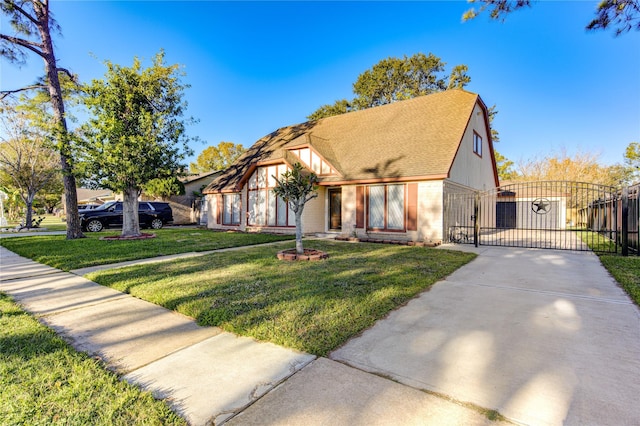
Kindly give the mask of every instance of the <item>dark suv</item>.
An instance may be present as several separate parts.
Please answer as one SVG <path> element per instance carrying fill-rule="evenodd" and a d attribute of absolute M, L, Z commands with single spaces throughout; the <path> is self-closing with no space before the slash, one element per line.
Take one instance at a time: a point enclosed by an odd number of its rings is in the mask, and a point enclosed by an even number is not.
<path fill-rule="evenodd" d="M 113 201 L 91 210 L 80 211 L 80 218 L 82 229 L 91 232 L 98 232 L 106 227 L 117 226 L 122 226 L 123 220 L 123 203 L 119 201 Z M 156 229 L 162 228 L 165 224 L 173 222 L 172 210 L 169 204 L 165 202 L 151 202 L 141 201 L 138 209 L 140 226 Z"/>

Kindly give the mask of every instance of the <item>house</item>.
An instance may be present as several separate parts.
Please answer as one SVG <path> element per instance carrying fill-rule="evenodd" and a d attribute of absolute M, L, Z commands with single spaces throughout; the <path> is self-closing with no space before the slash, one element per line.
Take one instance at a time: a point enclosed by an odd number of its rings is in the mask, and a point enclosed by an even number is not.
<path fill-rule="evenodd" d="M 191 196 L 195 195 L 198 196 L 216 177 L 222 173 L 222 170 L 212 171 L 189 175 L 179 179 L 183 184 L 185 188 L 185 195 Z"/>
<path fill-rule="evenodd" d="M 106 189 L 96 189 L 80 188 L 76 188 L 77 196 L 77 201 L 79 205 L 90 204 L 104 204 L 105 202 L 114 200 L 116 197 L 114 193 L 110 190 Z M 64 196 L 62 199 L 62 203 L 64 206 Z"/>
<path fill-rule="evenodd" d="M 208 228 L 231 230 L 279 232 L 295 232 L 294 216 L 284 201 L 276 197 L 271 190 L 276 184 L 274 177 L 282 174 L 296 162 L 319 176 L 318 197 L 306 203 L 303 218 L 303 233 L 332 233 L 338 236 L 354 236 L 384 239 L 438 242 L 443 240 L 443 200 L 446 193 L 476 189 L 487 190 L 499 186 L 486 105 L 477 94 L 456 89 L 305 123 L 281 128 L 259 140 L 203 191 L 208 196 Z"/>

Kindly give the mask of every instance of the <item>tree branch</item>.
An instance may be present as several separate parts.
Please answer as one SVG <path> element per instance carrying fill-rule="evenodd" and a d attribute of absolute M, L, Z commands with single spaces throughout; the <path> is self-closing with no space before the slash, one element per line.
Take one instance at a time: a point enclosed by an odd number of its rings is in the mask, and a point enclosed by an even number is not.
<path fill-rule="evenodd" d="M 38 26 L 38 21 L 30 14 L 25 10 L 18 5 L 12 0 L 5 0 L 5 3 L 12 8 L 15 9 L 22 15 L 27 19 L 31 21 L 34 25 Z"/>
<path fill-rule="evenodd" d="M 0 34 L 0 39 L 7 40 L 9 42 L 28 49 L 40 56 L 44 58 L 45 56 L 44 52 L 38 48 L 42 49 L 43 45 L 39 43 L 31 42 L 27 40 L 11 36 L 4 34 Z"/>
<path fill-rule="evenodd" d="M 38 89 L 45 89 L 49 86 L 41 84 L 37 84 L 18 89 L 10 90 L 6 90 L 0 91 L 0 100 L 4 99 L 8 96 L 12 94 L 17 93 L 24 91 Z"/>
<path fill-rule="evenodd" d="M 58 67 L 57 66 L 56 70 L 59 74 L 61 72 L 67 75 L 71 81 L 78 85 L 77 80 L 77 76 L 73 74 L 68 70 L 66 68 Z"/>

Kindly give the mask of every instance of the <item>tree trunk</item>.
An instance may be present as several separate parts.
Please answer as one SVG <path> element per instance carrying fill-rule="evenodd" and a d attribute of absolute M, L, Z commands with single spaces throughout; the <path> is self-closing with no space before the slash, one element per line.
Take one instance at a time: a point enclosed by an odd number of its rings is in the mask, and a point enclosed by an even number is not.
<path fill-rule="evenodd" d="M 296 255 L 303 255 L 304 253 L 303 245 L 302 240 L 302 219 L 303 205 L 298 205 L 297 209 L 294 211 L 295 215 L 296 237 Z"/>
<path fill-rule="evenodd" d="M 49 25 L 49 14 L 48 1 L 40 4 L 36 2 L 34 8 L 37 20 L 37 25 L 42 41 L 42 55 L 45 65 L 45 69 L 48 81 L 48 86 L 56 127 L 57 148 L 60 153 L 60 163 L 63 175 L 63 181 L 65 193 L 65 203 L 67 227 L 67 239 L 84 238 L 80 225 L 80 220 L 77 205 L 77 197 L 76 182 L 70 161 L 71 152 L 66 121 L 62 92 L 58 75 L 57 63 L 54 52 Z"/>
<path fill-rule="evenodd" d="M 139 223 L 138 206 L 139 202 L 138 201 L 139 191 L 135 188 L 127 188 L 123 193 L 123 223 L 121 236 L 126 237 L 139 236 L 141 235 Z"/>
<path fill-rule="evenodd" d="M 33 196 L 29 195 L 24 199 L 26 207 L 25 219 L 24 226 L 27 228 L 32 228 L 33 224 Z"/>

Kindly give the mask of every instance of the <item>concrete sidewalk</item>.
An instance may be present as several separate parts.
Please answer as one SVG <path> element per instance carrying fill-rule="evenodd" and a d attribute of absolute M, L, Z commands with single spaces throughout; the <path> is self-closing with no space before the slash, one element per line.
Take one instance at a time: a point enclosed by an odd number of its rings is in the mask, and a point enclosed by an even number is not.
<path fill-rule="evenodd" d="M 241 410 L 313 360 L 314 356 L 227 333 L 215 327 L 200 327 L 192 319 L 158 306 L 94 283 L 79 276 L 33 262 L 0 247 L 0 291 L 10 295 L 24 308 L 54 330 L 77 349 L 101 358 L 109 368 L 124 376 L 126 380 L 153 392 L 158 398 L 166 398 L 172 407 L 193 425 L 219 424 Z"/>
<path fill-rule="evenodd" d="M 99 356 L 126 379 L 164 398 L 193 425 L 219 424 L 250 425 L 475 425 L 501 424 L 488 420 L 481 409 L 497 409 L 515 423 L 537 425 L 640 425 L 640 410 L 635 400 L 640 391 L 640 313 L 592 254 L 506 248 L 480 248 L 478 258 L 331 354 L 329 360 L 227 333 L 215 328 L 197 326 L 192 319 L 99 285 L 74 274 L 62 272 L 18 256 L 0 247 L 0 291 L 7 293 L 78 348 Z"/>

